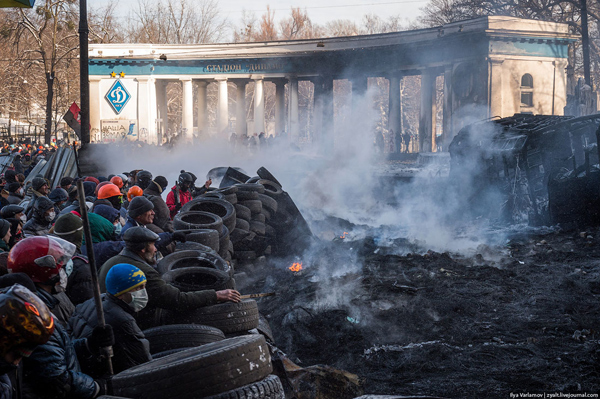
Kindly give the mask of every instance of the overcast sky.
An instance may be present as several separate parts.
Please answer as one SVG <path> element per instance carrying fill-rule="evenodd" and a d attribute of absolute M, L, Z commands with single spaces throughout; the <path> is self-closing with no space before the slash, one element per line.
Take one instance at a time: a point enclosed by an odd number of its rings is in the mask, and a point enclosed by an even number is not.
<path fill-rule="evenodd" d="M 309 16 L 313 22 L 322 25 L 329 21 L 340 19 L 349 19 L 360 25 L 364 15 L 368 13 L 375 14 L 385 19 L 391 16 L 400 15 L 405 21 L 404 25 L 409 22 L 415 20 L 420 13 L 419 9 L 427 5 L 427 0 L 300 0 L 255 0 L 251 1 L 245 0 L 219 0 L 221 14 L 232 24 L 238 24 L 241 18 L 242 10 L 252 11 L 258 16 L 264 13 L 268 4 L 275 13 L 276 20 L 289 15 L 291 7 L 300 7 L 307 10 Z M 137 4 L 137 0 L 121 0 L 117 8 L 119 15 L 127 15 L 128 11 Z M 107 5 L 110 0 L 88 0 L 88 7 L 101 7 Z"/>

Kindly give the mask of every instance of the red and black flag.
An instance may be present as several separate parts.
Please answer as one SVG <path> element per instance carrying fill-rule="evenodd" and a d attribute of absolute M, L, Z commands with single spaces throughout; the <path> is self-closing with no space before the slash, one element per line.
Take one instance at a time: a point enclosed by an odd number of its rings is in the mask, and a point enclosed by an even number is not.
<path fill-rule="evenodd" d="M 80 109 L 76 103 L 74 102 L 70 107 L 66 114 L 63 117 L 68 126 L 72 128 L 81 140 L 81 124 Z"/>

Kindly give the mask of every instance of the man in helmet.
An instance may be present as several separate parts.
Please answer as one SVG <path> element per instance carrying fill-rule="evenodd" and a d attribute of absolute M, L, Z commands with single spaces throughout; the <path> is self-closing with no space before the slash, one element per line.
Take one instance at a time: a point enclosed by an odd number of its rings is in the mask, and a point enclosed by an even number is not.
<path fill-rule="evenodd" d="M 174 286 L 167 284 L 153 266 L 157 249 L 155 243 L 160 237 L 148 229 L 137 226 L 127 230 L 123 237 L 126 243 L 125 249 L 118 255 L 108 260 L 101 268 L 99 274 L 99 282 L 102 293 L 107 291 L 107 276 L 110 270 L 116 265 L 123 263 L 134 265 L 144 273 L 147 279 L 148 305 L 138 314 L 137 319 L 139 326 L 144 329 L 156 326 L 157 316 L 161 309 L 178 310 L 189 310 L 226 301 L 240 302 L 240 293 L 230 289 L 220 291 L 208 290 L 188 292 L 182 292 Z"/>
<path fill-rule="evenodd" d="M 6 398 L 21 397 L 16 369 L 22 358 L 30 355 L 37 345 L 45 344 L 50 338 L 55 329 L 54 320 L 50 311 L 44 303 L 27 288 L 20 284 L 16 284 L 0 289 L 0 398 Z M 10 278 L 18 276 L 10 274 Z"/>
<path fill-rule="evenodd" d="M 136 183 L 134 183 L 142 189 L 142 190 L 146 189 L 151 182 L 152 180 L 152 173 L 146 170 L 142 170 L 137 173 L 136 178 Z"/>
<path fill-rule="evenodd" d="M 56 217 L 56 213 L 54 208 L 54 204 L 48 197 L 40 197 L 36 200 L 31 219 L 27 221 L 23 227 L 23 232 L 26 237 L 33 236 L 40 236 L 47 235 Z"/>
<path fill-rule="evenodd" d="M 116 185 L 111 183 L 107 183 L 99 189 L 97 199 L 103 199 L 108 200 L 114 209 L 120 210 L 122 203 L 122 194 L 120 190 Z"/>
<path fill-rule="evenodd" d="M 128 263 L 121 263 L 112 267 L 105 278 L 107 295 L 103 296 L 103 306 L 106 323 L 114 327 L 115 343 L 113 350 L 114 355 L 112 359 L 113 371 L 117 373 L 151 360 L 148 341 L 138 326 L 135 319 L 136 314 L 146 306 L 148 299 L 145 274 L 138 268 Z M 75 312 L 69 321 L 73 338 L 80 338 L 89 337 L 98 323 L 95 303 L 93 297 L 76 308 Z M 105 373 L 102 362 L 95 358 L 90 358 L 82 361 L 83 371 L 95 377 L 100 377 Z"/>
<path fill-rule="evenodd" d="M 177 213 L 178 213 L 182 206 L 189 202 L 192 198 L 191 192 L 189 190 L 193 184 L 193 180 L 192 176 L 188 173 L 180 173 L 177 183 L 172 187 L 171 192 L 167 195 L 166 203 L 170 211 L 170 216 L 172 220 Z"/>
<path fill-rule="evenodd" d="M 100 379 L 96 380 L 81 372 L 77 356 L 97 356 L 102 348 L 114 344 L 112 329 L 108 324 L 105 328 L 97 327 L 88 339 L 71 340 L 65 328 L 71 313 L 65 314 L 56 296 L 52 295 L 57 285 L 64 286 L 67 277 L 64 268 L 70 260 L 75 251 L 75 245 L 56 237 L 32 237 L 18 242 L 9 254 L 7 267 L 13 273 L 25 273 L 31 278 L 37 289 L 36 295 L 51 310 L 56 321 L 56 328 L 47 344 L 38 346 L 24 362 L 24 371 L 23 386 L 25 393 L 23 397 L 32 398 L 93 398 L 106 391 L 106 382 Z"/>

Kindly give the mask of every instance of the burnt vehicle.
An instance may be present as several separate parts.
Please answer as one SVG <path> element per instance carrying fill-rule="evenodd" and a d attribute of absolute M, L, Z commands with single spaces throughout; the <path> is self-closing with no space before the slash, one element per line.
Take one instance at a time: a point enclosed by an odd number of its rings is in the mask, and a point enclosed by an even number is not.
<path fill-rule="evenodd" d="M 459 182 L 466 176 L 472 177 L 469 183 L 476 186 L 476 194 L 468 200 L 475 205 L 484 198 L 491 198 L 484 193 L 493 192 L 499 194 L 496 205 L 491 207 L 497 212 L 497 218 L 509 223 L 526 222 L 532 225 L 569 224 L 581 225 L 600 224 L 600 173 L 598 143 L 600 114 L 578 117 L 516 114 L 511 117 L 475 123 L 462 128 L 448 147 L 451 157 L 450 179 Z"/>

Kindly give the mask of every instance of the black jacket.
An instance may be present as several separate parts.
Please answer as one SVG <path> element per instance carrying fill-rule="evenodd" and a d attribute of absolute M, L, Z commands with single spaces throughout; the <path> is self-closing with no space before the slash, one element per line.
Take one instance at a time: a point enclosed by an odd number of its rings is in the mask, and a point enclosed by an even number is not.
<path fill-rule="evenodd" d="M 174 231 L 169 209 L 165 201 L 161 196 L 162 191 L 158 186 L 153 180 L 148 187 L 144 191 L 144 195 L 153 203 L 154 207 L 155 214 L 153 224 L 157 226 L 161 229 L 166 232 L 172 232 Z"/>
<path fill-rule="evenodd" d="M 66 328 L 68 325 L 68 321 L 75 308 L 75 307 L 72 303 L 68 297 L 63 291 L 53 295 L 47 292 L 42 289 L 38 289 L 37 294 L 51 311 L 55 317 L 56 321 L 64 327 Z"/>
<path fill-rule="evenodd" d="M 49 231 L 52 226 L 49 222 L 44 219 L 38 220 L 37 214 L 34 214 L 32 219 L 28 220 L 23 227 L 23 233 L 25 237 L 38 236 L 45 236 L 49 234 Z"/>
<path fill-rule="evenodd" d="M 99 281 L 101 292 L 106 292 L 105 283 L 106 275 L 113 266 L 120 263 L 126 263 L 131 264 L 141 269 L 147 278 L 146 288 L 148 295 L 148 304 L 144 309 L 136 314 L 136 319 L 140 328 L 145 329 L 159 325 L 160 309 L 179 310 L 185 311 L 186 310 L 216 304 L 217 300 L 216 294 L 214 290 L 209 290 L 189 292 L 182 292 L 175 287 L 166 283 L 155 269 L 149 265 L 135 253 L 125 248 L 120 254 L 108 260 L 101 268 L 99 274 Z"/>
<path fill-rule="evenodd" d="M 115 374 L 140 364 L 148 362 L 152 359 L 149 350 L 149 343 L 135 321 L 133 310 L 123 301 L 105 293 L 102 298 L 105 321 L 112 326 L 115 338 L 115 344 L 113 348 L 114 355 L 111 360 Z M 94 327 L 98 325 L 96 309 L 93 298 L 77 306 L 76 310 L 69 322 L 71 334 L 74 338 L 86 338 L 90 336 Z M 98 361 L 98 357 L 89 357 L 82 361 L 82 368 L 86 373 L 98 378 L 106 373 L 102 362 Z"/>
<path fill-rule="evenodd" d="M 93 297 L 93 286 L 92 282 L 91 271 L 88 260 L 85 256 L 77 255 L 72 258 L 73 264 L 73 269 L 68 278 L 66 294 L 74 305 L 80 304 Z"/>
<path fill-rule="evenodd" d="M 63 398 L 82 399 L 95 398 L 97 387 L 92 377 L 82 372 L 78 361 L 77 354 L 90 356 L 85 339 L 71 340 L 65 329 L 60 324 L 56 324 L 55 331 L 46 344 L 37 346 L 29 358 L 23 358 L 24 368 L 23 389 L 24 393 L 23 397 L 30 399 L 54 399 Z"/>

